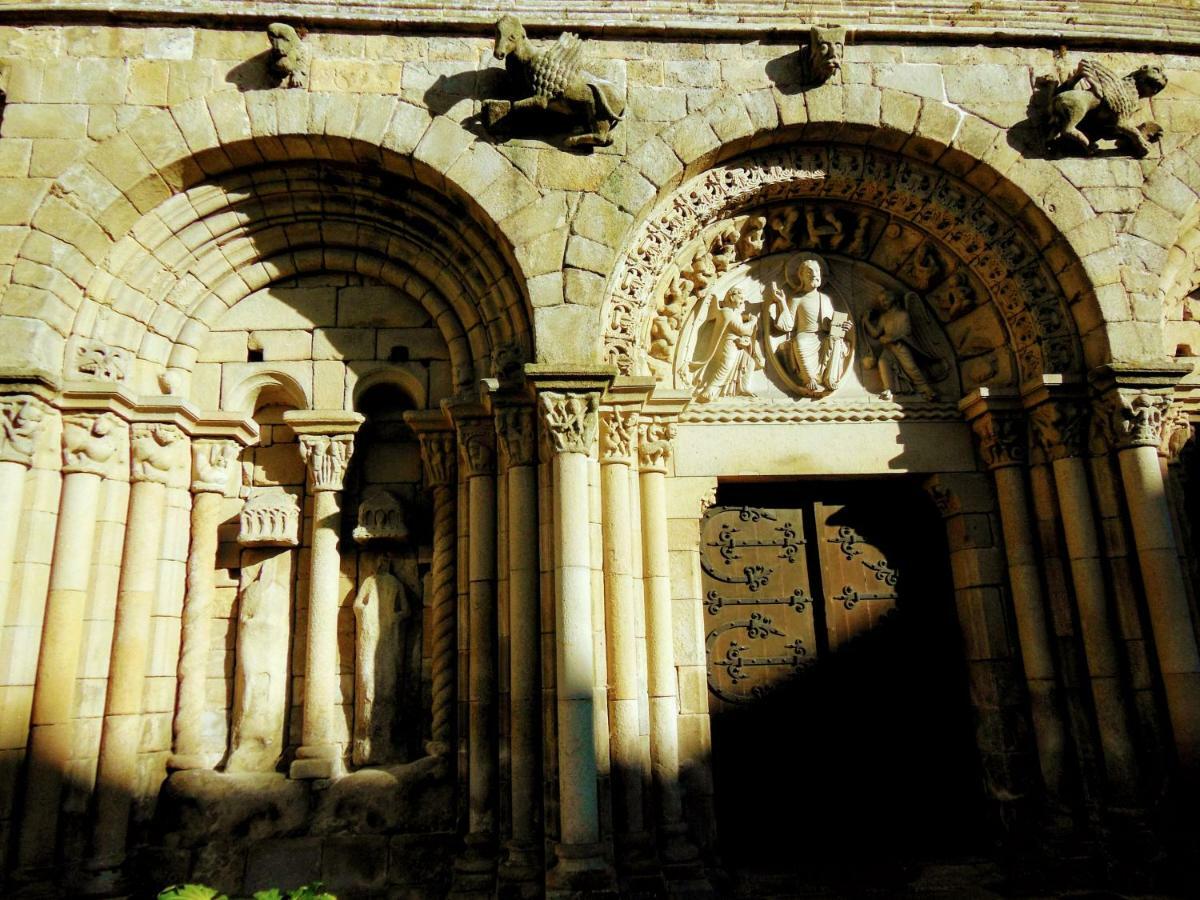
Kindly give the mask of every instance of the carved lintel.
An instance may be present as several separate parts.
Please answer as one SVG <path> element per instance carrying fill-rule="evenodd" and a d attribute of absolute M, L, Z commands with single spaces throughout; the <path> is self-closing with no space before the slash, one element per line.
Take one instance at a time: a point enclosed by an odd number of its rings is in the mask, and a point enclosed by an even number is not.
<path fill-rule="evenodd" d="M 841 69 L 846 35 L 846 30 L 843 26 L 827 25 L 812 25 L 809 42 L 803 53 L 803 67 L 805 84 L 814 86 L 826 83 Z"/>
<path fill-rule="evenodd" d="M 300 510 L 297 497 L 278 488 L 253 491 L 244 504 L 240 513 L 238 541 L 241 546 L 275 546 L 290 547 L 299 545 Z"/>
<path fill-rule="evenodd" d="M 1120 389 L 1107 391 L 1097 403 L 1096 416 L 1103 416 L 1107 429 L 1107 434 L 1112 446 L 1119 450 L 1144 446 L 1159 448 L 1164 438 L 1164 423 L 1170 410 L 1171 398 L 1168 393 L 1154 393 Z"/>
<path fill-rule="evenodd" d="M 31 465 L 42 423 L 45 417 L 45 406 L 38 400 L 30 396 L 19 395 L 0 399 L 0 462 L 12 462 L 27 466 Z"/>
<path fill-rule="evenodd" d="M 638 441 L 639 469 L 643 472 L 667 472 L 673 450 L 673 441 L 677 433 L 677 427 L 674 423 L 660 420 L 651 420 L 640 425 Z"/>
<path fill-rule="evenodd" d="M 633 443 L 638 416 L 637 410 L 617 408 L 603 411 L 600 416 L 600 458 L 602 463 L 632 463 Z"/>
<path fill-rule="evenodd" d="M 286 23 L 274 23 L 268 26 L 267 32 L 271 47 L 269 63 L 272 74 L 278 78 L 280 86 L 286 88 L 307 88 L 309 71 L 309 52 L 303 45 L 301 36 L 296 29 Z"/>
<path fill-rule="evenodd" d="M 981 456 L 989 469 L 1023 465 L 1027 460 L 1027 439 L 1023 422 L 1018 414 L 985 413 L 972 422 L 972 427 L 979 440 Z"/>
<path fill-rule="evenodd" d="M 1049 461 L 1082 456 L 1085 450 L 1088 438 L 1088 417 L 1085 405 L 1080 401 L 1072 399 L 1051 399 L 1040 403 L 1029 412 L 1029 421 L 1033 435 Z"/>
<path fill-rule="evenodd" d="M 182 430 L 176 426 L 163 423 L 135 423 L 130 430 L 131 464 L 131 480 L 135 482 L 149 482 L 180 487 L 186 483 L 188 442 Z"/>
<path fill-rule="evenodd" d="M 535 462 L 536 440 L 536 432 L 532 409 L 526 406 L 503 406 L 496 411 L 496 427 L 500 449 L 504 454 L 510 467 L 531 465 Z"/>
<path fill-rule="evenodd" d="M 404 510 L 399 500 L 393 493 L 378 486 L 372 486 L 366 493 L 359 505 L 357 524 L 353 532 L 353 539 L 361 544 L 373 541 L 383 541 L 402 542 L 408 540 L 409 532 L 404 520 Z"/>
<path fill-rule="evenodd" d="M 496 466 L 496 434 L 495 425 L 492 420 L 485 418 L 472 418 L 459 421 L 456 425 L 465 474 L 468 478 L 495 474 Z"/>
<path fill-rule="evenodd" d="M 98 340 L 76 336 L 69 342 L 67 352 L 67 369 L 72 378 L 119 383 L 125 381 L 131 366 L 132 354 L 126 349 L 110 346 Z"/>
<path fill-rule="evenodd" d="M 64 474 L 84 473 L 105 476 L 115 476 L 119 470 L 117 463 L 123 459 L 126 426 L 123 421 L 111 413 L 93 414 L 84 413 L 66 416 L 63 420 L 63 463 L 62 470 Z"/>
<path fill-rule="evenodd" d="M 336 435 L 314 434 L 299 434 L 301 456 L 308 468 L 308 479 L 310 488 L 315 491 L 339 491 L 343 489 L 343 480 L 353 452 L 353 436 L 348 434 Z"/>
<path fill-rule="evenodd" d="M 578 453 L 589 455 L 596 444 L 599 392 L 564 393 L 552 391 L 544 391 L 539 394 L 539 404 L 550 450 L 555 453 Z"/>
<path fill-rule="evenodd" d="M 225 494 L 229 492 L 235 470 L 240 456 L 238 443 L 232 440 L 210 439 L 199 439 L 192 442 L 192 477 L 191 490 L 195 493 L 211 492 Z"/>
<path fill-rule="evenodd" d="M 455 481 L 455 440 L 452 433 L 447 430 L 422 432 L 418 435 L 421 451 L 426 488 L 433 489 L 452 485 Z"/>

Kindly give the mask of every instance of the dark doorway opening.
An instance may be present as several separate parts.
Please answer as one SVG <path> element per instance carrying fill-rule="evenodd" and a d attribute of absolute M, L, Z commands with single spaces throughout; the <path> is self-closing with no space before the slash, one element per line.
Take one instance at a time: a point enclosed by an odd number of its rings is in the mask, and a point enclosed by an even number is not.
<path fill-rule="evenodd" d="M 702 533 L 715 797 L 722 863 L 743 878 L 780 878 L 784 883 L 884 888 L 909 882 L 927 862 L 967 858 L 987 848 L 986 814 L 965 665 L 955 612 L 943 523 L 919 485 L 905 478 L 836 482 L 722 484 Z M 772 890 L 760 882 L 750 892 Z"/>

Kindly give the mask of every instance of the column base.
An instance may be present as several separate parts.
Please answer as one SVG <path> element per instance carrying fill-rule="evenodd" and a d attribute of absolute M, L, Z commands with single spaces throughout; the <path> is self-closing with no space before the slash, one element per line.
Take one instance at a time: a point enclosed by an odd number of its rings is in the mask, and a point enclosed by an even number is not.
<path fill-rule="evenodd" d="M 465 840 L 467 849 L 454 861 L 451 890 L 448 896 L 456 898 L 492 898 L 495 892 L 497 876 L 497 864 L 493 841 L 490 835 L 468 834 Z"/>
<path fill-rule="evenodd" d="M 292 763 L 289 770 L 289 777 L 296 780 L 307 779 L 333 779 L 343 777 L 346 773 L 340 745 L 316 745 L 307 747 L 301 746 L 297 751 L 297 757 Z"/>
<path fill-rule="evenodd" d="M 531 842 L 512 840 L 505 844 L 505 857 L 498 870 L 498 879 L 500 883 L 499 896 L 505 898 L 540 897 L 543 866 L 541 854 L 537 846 Z"/>
<path fill-rule="evenodd" d="M 615 872 L 603 853 L 603 845 L 597 844 L 579 845 L 558 844 L 555 848 L 557 863 L 546 872 L 546 900 L 563 900 L 580 897 L 617 897 Z"/>
<path fill-rule="evenodd" d="M 688 836 L 687 827 L 682 823 L 663 826 L 662 833 L 661 854 L 665 865 L 672 866 L 681 865 L 685 866 L 693 864 L 699 866 L 700 853 L 698 849 Z"/>

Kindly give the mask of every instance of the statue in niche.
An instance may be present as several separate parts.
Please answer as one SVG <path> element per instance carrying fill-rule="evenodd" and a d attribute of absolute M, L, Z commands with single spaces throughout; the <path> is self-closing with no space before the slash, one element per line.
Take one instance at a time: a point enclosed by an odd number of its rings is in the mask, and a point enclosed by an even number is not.
<path fill-rule="evenodd" d="M 696 399 L 701 402 L 708 402 L 722 397 L 733 396 L 754 397 L 749 385 L 750 377 L 754 370 L 762 367 L 765 361 L 757 335 L 759 316 L 748 311 L 743 293 L 734 286 L 721 299 L 710 322 L 705 326 L 713 336 L 707 343 L 708 352 L 701 351 L 689 366 L 695 374 Z"/>
<path fill-rule="evenodd" d="M 489 128 L 496 128 L 510 113 L 531 110 L 549 111 L 584 120 L 585 132 L 568 137 L 564 143 L 567 147 L 612 145 L 611 131 L 624 117 L 624 102 L 615 84 L 588 72 L 582 67 L 582 41 L 574 33 L 564 32 L 548 50 L 538 51 L 533 48 L 520 21 L 515 16 L 505 15 L 497 23 L 493 55 L 498 60 L 504 61 L 511 87 L 521 95 L 515 100 L 485 100 L 483 109 L 485 121 Z"/>
<path fill-rule="evenodd" d="M 352 757 L 353 764 L 361 766 L 383 763 L 392 757 L 392 738 L 398 689 L 399 663 L 407 659 L 400 629 L 410 614 L 407 592 L 392 570 L 392 556 L 385 553 L 379 557 L 375 572 L 363 580 L 353 603 L 356 625 L 356 671 Z"/>
<path fill-rule="evenodd" d="M 286 702 L 291 567 L 289 553 L 278 553 L 268 556 L 265 551 L 251 551 L 256 561 L 242 568 L 243 584 L 240 594 L 236 643 L 236 661 L 231 753 L 225 770 L 231 772 L 269 772 L 274 770 L 282 753 Z"/>
<path fill-rule="evenodd" d="M 867 368 L 878 367 L 883 387 L 880 397 L 890 401 L 897 394 L 917 392 L 929 400 L 939 399 L 931 383 L 946 378 L 947 368 L 937 349 L 934 327 L 929 320 L 917 293 L 882 290 L 871 308 L 862 315 L 861 324 L 871 349 L 863 361 Z"/>
<path fill-rule="evenodd" d="M 845 40 L 845 28 L 841 26 L 823 26 L 813 25 L 810 30 L 810 38 L 809 43 L 803 54 L 803 67 L 806 84 L 814 86 L 826 83 L 841 69 Z"/>
<path fill-rule="evenodd" d="M 768 315 L 773 333 L 787 335 L 777 350 L 777 357 L 784 371 L 795 384 L 797 391 L 805 396 L 818 397 L 837 389 L 849 366 L 852 355 L 853 323 L 848 314 L 835 310 L 831 296 L 821 290 L 824 266 L 823 259 L 812 254 L 799 253 L 792 256 L 785 265 L 784 272 L 788 294 L 773 283 L 771 290 L 773 298 L 768 307 Z"/>
<path fill-rule="evenodd" d="M 271 45 L 269 65 L 271 73 L 279 79 L 280 86 L 286 88 L 306 88 L 308 80 L 309 53 L 303 46 L 301 36 L 294 27 L 284 23 L 274 23 L 268 26 L 268 37 Z"/>
<path fill-rule="evenodd" d="M 1044 116 L 1047 128 L 1046 141 L 1048 146 L 1062 141 L 1085 154 L 1094 150 L 1094 140 L 1112 139 L 1137 158 L 1144 158 L 1161 135 L 1162 128 L 1152 121 L 1136 127 L 1132 122 L 1141 100 L 1155 96 L 1167 86 L 1168 79 L 1160 66 L 1145 65 L 1121 78 L 1096 60 L 1082 59 L 1073 75 L 1061 84 L 1055 84 L 1053 78 L 1038 79 L 1043 94 Z"/>

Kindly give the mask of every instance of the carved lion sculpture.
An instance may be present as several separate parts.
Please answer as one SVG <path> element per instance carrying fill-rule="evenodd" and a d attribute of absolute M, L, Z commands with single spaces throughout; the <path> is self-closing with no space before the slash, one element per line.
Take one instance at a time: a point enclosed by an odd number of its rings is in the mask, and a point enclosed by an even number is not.
<path fill-rule="evenodd" d="M 524 95 L 513 101 L 497 100 L 484 101 L 486 123 L 493 128 L 508 112 L 535 109 L 548 110 L 585 120 L 586 132 L 567 138 L 566 146 L 609 146 L 612 142 L 611 131 L 624 116 L 624 103 L 615 84 L 582 69 L 582 41 L 573 33 L 563 33 L 554 45 L 544 51 L 535 50 L 527 38 L 525 30 L 517 18 L 506 14 L 497 23 L 493 57 L 504 62 L 512 87 Z"/>
<path fill-rule="evenodd" d="M 303 88 L 307 86 L 309 57 L 308 52 L 303 46 L 300 34 L 290 25 L 283 23 L 274 23 L 268 26 L 268 37 L 271 45 L 270 58 L 270 68 L 272 73 L 280 79 L 280 86 L 287 88 Z"/>
<path fill-rule="evenodd" d="M 1135 157 L 1142 158 L 1149 153 L 1151 143 L 1157 141 L 1161 130 L 1155 123 L 1147 123 L 1139 128 L 1131 124 L 1140 100 L 1154 96 L 1167 85 L 1166 75 L 1159 66 L 1146 65 L 1120 79 L 1111 70 L 1094 60 L 1082 59 L 1074 75 L 1056 89 L 1049 99 L 1047 114 L 1048 126 L 1047 144 L 1051 144 L 1061 138 L 1075 145 L 1084 152 L 1091 152 L 1096 139 L 1110 138 L 1127 147 Z"/>

